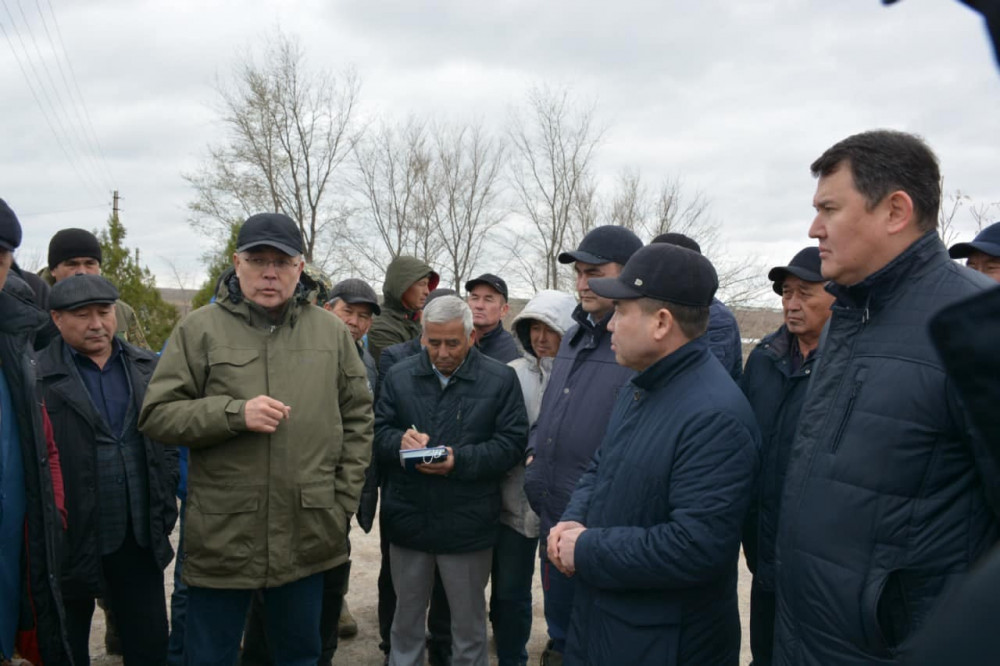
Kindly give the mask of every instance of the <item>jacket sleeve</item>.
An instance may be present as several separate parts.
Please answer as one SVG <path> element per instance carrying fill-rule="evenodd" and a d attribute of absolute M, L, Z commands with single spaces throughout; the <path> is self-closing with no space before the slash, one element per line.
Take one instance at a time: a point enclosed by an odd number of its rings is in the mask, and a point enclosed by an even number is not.
<path fill-rule="evenodd" d="M 354 343 L 346 327 L 338 327 L 341 336 L 340 349 L 340 362 L 338 386 L 338 397 L 343 433 L 341 457 L 335 473 L 337 493 L 337 499 L 348 515 L 355 513 L 358 506 L 367 468 L 372 454 L 373 428 L 372 395 L 368 385 L 367 372 L 363 362 L 357 353 Z"/>
<path fill-rule="evenodd" d="M 494 423 L 493 436 L 488 440 L 456 449 L 454 465 L 451 475 L 457 479 L 473 481 L 479 479 L 500 477 L 510 469 L 523 461 L 528 430 L 527 415 L 519 382 L 513 369 L 504 366 L 503 382 L 497 393 L 498 408 Z"/>
<path fill-rule="evenodd" d="M 601 456 L 600 446 L 595 453 L 587 469 L 580 478 L 572 494 L 569 502 L 559 521 L 574 521 L 585 525 L 585 519 L 589 508 L 594 487 L 596 483 L 598 469 Z"/>
<path fill-rule="evenodd" d="M 403 433 L 409 426 L 399 411 L 398 393 L 400 388 L 396 385 L 401 381 L 401 376 L 398 372 L 385 375 L 384 380 L 380 380 L 380 391 L 375 410 L 375 436 L 373 457 L 378 465 L 388 469 L 393 465 L 399 466 L 399 454 Z"/>
<path fill-rule="evenodd" d="M 748 569 L 752 574 L 756 574 L 759 549 L 760 495 L 761 491 L 762 474 L 757 474 L 751 494 L 751 498 L 743 528 L 742 543 Z M 752 353 L 738 382 L 743 393 L 750 399 L 750 394 L 755 378 L 757 366 L 754 362 L 756 357 Z M 763 455 L 760 463 L 763 465 Z"/>
<path fill-rule="evenodd" d="M 693 420 L 682 432 L 671 475 L 669 503 L 671 508 L 666 522 L 648 527 L 627 526 L 589 529 L 578 538 L 575 555 L 577 574 L 590 585 L 604 589 L 675 588 L 703 584 L 723 574 L 737 557 L 741 533 L 757 466 L 757 435 L 733 418 L 718 414 L 711 414 Z"/>
<path fill-rule="evenodd" d="M 226 441 L 245 428 L 244 412 L 245 400 L 238 400 L 224 395 L 202 396 L 207 374 L 207 360 L 188 339 L 182 322 L 174 331 L 160 358 L 147 389 L 138 424 L 141 431 L 151 439 L 162 443 L 187 446 L 192 449 L 207 447 Z"/>

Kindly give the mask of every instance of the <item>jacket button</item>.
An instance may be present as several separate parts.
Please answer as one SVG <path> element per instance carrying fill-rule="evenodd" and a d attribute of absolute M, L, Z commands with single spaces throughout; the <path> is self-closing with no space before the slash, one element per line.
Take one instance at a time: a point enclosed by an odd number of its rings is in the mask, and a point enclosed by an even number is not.
<path fill-rule="evenodd" d="M 804 374 L 808 375 L 809 373 L 810 375 L 811 369 L 806 369 L 804 372 Z"/>
<path fill-rule="evenodd" d="M 564 388 L 564 394 L 568 394 L 570 393 L 570 389 L 567 387 L 568 388 Z"/>
<path fill-rule="evenodd" d="M 640 394 L 637 390 L 634 394 L 634 400 L 638 401 L 640 398 Z"/>

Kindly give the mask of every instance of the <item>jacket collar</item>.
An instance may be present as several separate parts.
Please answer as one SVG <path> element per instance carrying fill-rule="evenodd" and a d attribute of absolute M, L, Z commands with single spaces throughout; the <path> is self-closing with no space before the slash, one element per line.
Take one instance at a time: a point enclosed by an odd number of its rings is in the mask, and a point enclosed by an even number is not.
<path fill-rule="evenodd" d="M 881 269 L 855 285 L 845 286 L 830 282 L 826 289 L 837 298 L 836 304 L 841 307 L 870 310 L 880 308 L 892 299 L 900 284 L 908 282 L 929 270 L 950 260 L 946 249 L 935 230 L 926 233 Z"/>
<path fill-rule="evenodd" d="M 472 346 L 463 362 L 450 377 L 449 381 L 456 379 L 474 381 L 477 375 L 478 365 L 480 361 L 481 353 L 475 346 Z M 419 360 L 415 374 L 420 375 L 429 375 L 434 376 L 435 372 L 426 349 L 421 349 L 419 356 Z"/>
<path fill-rule="evenodd" d="M 281 316 L 277 321 L 271 322 L 269 315 L 264 309 L 251 302 L 243 294 L 233 268 L 229 267 L 220 279 L 215 302 L 225 309 L 243 320 L 252 327 L 267 328 L 261 324 L 268 322 L 270 326 L 279 327 L 287 324 L 294 327 L 300 314 L 303 303 L 309 304 L 305 299 L 305 290 L 301 282 L 296 285 L 295 292 L 286 304 Z"/>
<path fill-rule="evenodd" d="M 488 344 L 504 332 L 503 321 L 498 321 L 497 325 L 492 329 L 477 339 L 477 346 L 481 346 L 485 343 Z"/>
<path fill-rule="evenodd" d="M 667 356 L 662 358 L 641 372 L 630 381 L 639 388 L 649 391 L 663 386 L 672 381 L 675 377 L 703 361 L 708 352 L 705 334 L 689 342 Z"/>
<path fill-rule="evenodd" d="M 578 325 L 571 339 L 570 344 L 574 346 L 578 343 L 584 334 L 589 334 L 596 343 L 604 336 L 607 331 L 607 325 L 614 313 L 610 312 L 604 316 L 601 320 L 596 323 L 592 322 L 588 313 L 582 309 L 582 305 L 578 304 L 574 310 L 572 316 Z"/>

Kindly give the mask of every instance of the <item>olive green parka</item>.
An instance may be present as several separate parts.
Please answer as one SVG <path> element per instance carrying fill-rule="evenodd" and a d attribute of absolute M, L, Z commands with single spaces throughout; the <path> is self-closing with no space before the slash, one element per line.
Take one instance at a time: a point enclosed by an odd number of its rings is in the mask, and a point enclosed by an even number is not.
<path fill-rule="evenodd" d="M 347 327 L 333 314 L 305 302 L 301 287 L 289 303 L 280 322 L 272 324 L 260 308 L 244 299 L 234 275 L 221 279 L 215 302 L 192 312 L 172 333 L 148 388 L 139 421 L 141 431 L 154 440 L 191 447 L 186 511 L 184 580 L 190 585 L 213 588 L 247 589 L 282 585 L 342 564 L 348 560 L 346 530 L 350 516 L 356 511 L 372 445 L 373 427 L 372 401 L 364 367 Z M 246 401 L 264 393 L 291 407 L 289 418 L 281 421 L 273 435 L 247 431 L 243 412 Z"/>
<path fill-rule="evenodd" d="M 436 289 L 440 278 L 426 262 L 411 256 L 398 256 L 388 266 L 383 287 L 384 302 L 381 307 L 381 314 L 373 318 L 372 326 L 368 333 L 368 348 L 376 363 L 380 361 L 381 351 L 387 347 L 421 336 L 420 311 L 408 309 L 402 302 L 402 296 L 413 284 L 425 277 L 429 278 L 428 290 Z"/>

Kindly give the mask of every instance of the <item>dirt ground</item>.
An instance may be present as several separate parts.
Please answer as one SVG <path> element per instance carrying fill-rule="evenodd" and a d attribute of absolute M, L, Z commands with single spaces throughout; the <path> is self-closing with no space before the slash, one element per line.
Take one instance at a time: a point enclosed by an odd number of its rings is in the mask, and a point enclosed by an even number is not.
<path fill-rule="evenodd" d="M 378 646 L 379 641 L 376 609 L 377 599 L 377 580 L 380 558 L 378 527 L 377 522 L 371 534 L 365 534 L 356 527 L 351 531 L 353 564 L 349 591 L 347 599 L 351 611 L 358 622 L 359 632 L 355 638 L 341 641 L 333 663 L 338 666 L 381 666 L 383 658 Z M 533 600 L 534 619 L 531 639 L 528 646 L 529 664 L 537 664 L 547 638 L 543 613 L 541 583 L 536 567 Z M 104 614 L 98 609 L 95 613 L 91 637 L 92 666 L 119 666 L 123 663 L 119 657 L 107 656 L 104 647 Z M 745 566 L 741 563 L 739 586 L 740 611 L 743 628 L 743 642 L 740 662 L 745 666 L 750 663 L 748 635 L 750 578 Z M 173 564 L 165 573 L 168 603 L 173 587 Z M 177 535 L 176 529 L 172 540 L 176 546 Z M 496 664 L 495 656 L 491 656 L 491 664 Z"/>

